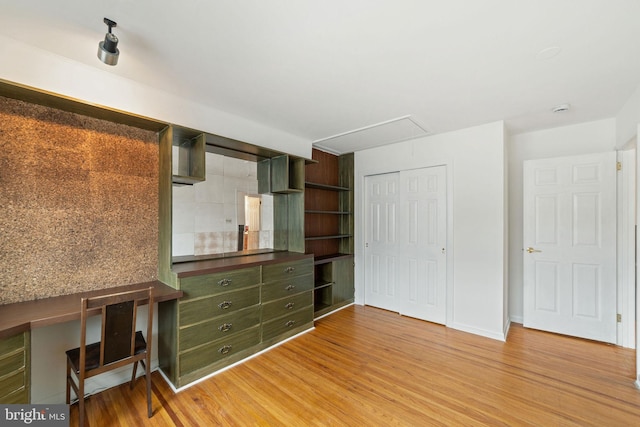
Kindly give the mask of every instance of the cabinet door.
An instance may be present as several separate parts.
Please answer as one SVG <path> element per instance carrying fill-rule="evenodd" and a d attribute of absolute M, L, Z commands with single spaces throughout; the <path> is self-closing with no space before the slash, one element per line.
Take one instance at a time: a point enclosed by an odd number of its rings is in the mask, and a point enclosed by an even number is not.
<path fill-rule="evenodd" d="M 333 288 L 333 303 L 338 304 L 346 301 L 350 302 L 354 300 L 354 270 L 353 259 L 336 260 L 332 262 Z"/>

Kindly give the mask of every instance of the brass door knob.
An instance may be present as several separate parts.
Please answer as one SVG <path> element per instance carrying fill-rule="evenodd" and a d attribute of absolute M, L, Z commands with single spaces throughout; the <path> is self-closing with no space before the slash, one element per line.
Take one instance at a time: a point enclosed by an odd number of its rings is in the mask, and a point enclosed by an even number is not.
<path fill-rule="evenodd" d="M 540 250 L 538 250 L 531 247 L 529 247 L 525 250 L 529 253 L 539 252 L 543 252 Z"/>

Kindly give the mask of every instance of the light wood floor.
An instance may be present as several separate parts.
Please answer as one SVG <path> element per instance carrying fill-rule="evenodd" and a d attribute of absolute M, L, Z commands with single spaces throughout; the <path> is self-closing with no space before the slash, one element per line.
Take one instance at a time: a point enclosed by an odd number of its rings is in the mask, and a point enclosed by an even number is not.
<path fill-rule="evenodd" d="M 640 426 L 640 391 L 634 387 L 635 351 L 614 346 L 525 329 L 519 325 L 512 326 L 506 343 L 476 336 L 370 307 L 352 306 L 316 322 L 316 329 L 177 394 L 173 394 L 157 371 L 152 374 L 154 417 L 146 419 L 144 380 L 138 380 L 133 392 L 125 385 L 108 390 L 87 400 L 88 420 L 91 426 L 210 426 L 223 425 L 246 426 L 439 426 L 524 426 Z M 71 425 L 77 424 L 77 407 L 71 407 Z"/>

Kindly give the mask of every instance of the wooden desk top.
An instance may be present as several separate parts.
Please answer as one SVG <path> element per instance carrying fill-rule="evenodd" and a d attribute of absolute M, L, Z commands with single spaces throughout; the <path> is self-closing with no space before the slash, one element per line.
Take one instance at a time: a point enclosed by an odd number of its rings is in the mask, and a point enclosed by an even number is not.
<path fill-rule="evenodd" d="M 81 298 L 145 288 L 153 286 L 154 303 L 180 298 L 184 293 L 157 281 L 141 283 L 67 295 L 4 305 L 0 305 L 0 338 L 11 336 L 35 328 L 73 320 L 80 319 L 80 310 Z"/>
<path fill-rule="evenodd" d="M 196 258 L 189 260 L 184 260 L 173 264 L 172 271 L 176 273 L 179 278 L 185 277 L 219 272 L 262 265 L 291 261 L 307 258 L 312 258 L 314 254 L 306 254 L 294 252 L 280 251 L 278 252 L 273 252 L 231 257 L 225 257 L 209 259 L 204 258 L 200 259 Z"/>

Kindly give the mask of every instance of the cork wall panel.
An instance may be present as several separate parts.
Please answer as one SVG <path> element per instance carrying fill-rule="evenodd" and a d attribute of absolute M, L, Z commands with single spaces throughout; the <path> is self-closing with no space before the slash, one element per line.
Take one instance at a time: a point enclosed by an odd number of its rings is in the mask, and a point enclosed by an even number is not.
<path fill-rule="evenodd" d="M 6 98 L 0 97 L 0 304 L 30 300 L 153 280 L 157 278 L 158 209 L 158 150 L 157 135 L 152 132 Z"/>

